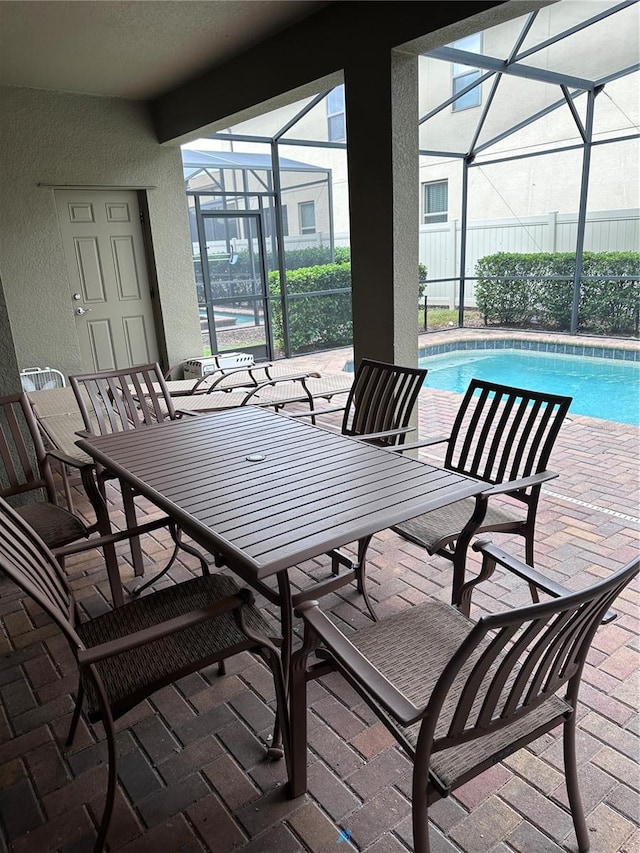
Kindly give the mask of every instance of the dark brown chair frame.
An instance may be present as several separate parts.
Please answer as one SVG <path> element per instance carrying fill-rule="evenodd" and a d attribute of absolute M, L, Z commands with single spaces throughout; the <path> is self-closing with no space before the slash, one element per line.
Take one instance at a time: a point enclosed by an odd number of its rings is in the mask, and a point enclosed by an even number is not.
<path fill-rule="evenodd" d="M 103 549 L 112 596 L 116 605 L 123 603 L 115 543 L 129 539 L 132 531 L 111 532 L 107 507 L 100 493 L 95 490 L 90 466 L 83 466 L 79 471 L 97 517 L 93 524 L 88 524 L 76 514 L 58 505 L 57 494 L 50 463 L 52 457 L 64 465 L 78 467 L 78 462 L 55 450 L 46 450 L 30 401 L 25 392 L 0 397 L 0 457 L 4 474 L 0 478 L 0 498 L 18 498 L 22 496 L 34 496 L 34 500 L 17 509 L 52 549 L 62 568 L 65 556 L 97 548 Z M 134 529 L 134 533 L 140 534 L 154 531 L 164 524 L 155 520 Z M 33 508 L 46 504 L 45 512 L 33 512 Z"/>
<path fill-rule="evenodd" d="M 84 423 L 87 435 L 96 434 L 105 435 L 139 428 L 167 420 L 174 420 L 182 417 L 175 409 L 160 367 L 156 362 L 119 369 L 75 375 L 69 377 Z M 167 526 L 174 543 L 174 549 L 169 560 L 162 570 L 150 580 L 132 590 L 133 595 L 138 595 L 166 574 L 172 567 L 181 549 L 199 559 L 204 575 L 209 572 L 208 564 L 198 550 L 183 542 L 180 528 L 166 515 L 161 526 Z M 121 484 L 124 511 L 127 528 L 133 531 L 139 529 L 134 500 L 134 494 L 126 485 Z M 114 476 L 97 464 L 95 469 L 95 483 L 87 481 L 84 487 L 90 492 L 91 501 L 98 500 L 97 492 L 104 496 L 105 481 Z M 141 549 L 138 536 L 134 534 L 131 538 L 132 557 L 136 574 L 143 574 Z M 166 411 L 163 415 L 160 399 L 166 405 Z M 86 401 L 91 404 L 91 411 Z"/>
<path fill-rule="evenodd" d="M 292 764 L 291 796 L 300 796 L 306 789 L 306 682 L 337 669 L 394 736 L 413 763 L 412 807 L 415 853 L 429 853 L 428 806 L 541 735 L 563 723 L 565 772 L 570 807 L 580 852 L 589 850 L 589 838 L 580 797 L 576 758 L 576 706 L 583 668 L 593 636 L 613 601 L 640 570 L 640 556 L 614 574 L 585 590 L 560 594 L 558 585 L 550 585 L 553 600 L 483 617 L 474 624 L 455 607 L 436 601 L 410 608 L 346 638 L 319 608 L 317 602 L 306 602 L 296 612 L 304 621 L 304 643 L 292 660 L 291 699 Z M 483 576 L 489 577 L 496 563 L 526 577 L 527 567 L 488 542 L 474 545 L 483 555 Z M 563 697 L 556 695 L 566 685 Z M 315 663 L 307 661 L 315 653 Z"/>
<path fill-rule="evenodd" d="M 79 683 L 76 703 L 66 744 L 73 742 L 85 698 L 89 699 L 88 717 L 91 722 L 102 721 L 105 730 L 108 750 L 108 783 L 105 805 L 94 849 L 98 853 L 103 850 L 113 810 L 117 784 L 117 751 L 114 721 L 156 691 L 180 678 L 217 662 L 222 675 L 226 658 L 244 651 L 259 653 L 273 673 L 279 712 L 275 715 L 282 720 L 285 755 L 289 757 L 285 683 L 278 649 L 268 637 L 269 626 L 254 606 L 252 591 L 238 586 L 232 578 L 220 575 L 205 575 L 152 593 L 93 619 L 81 621 L 78 608 L 66 579 L 46 545 L 7 503 L 0 499 L 0 567 L 57 625 L 67 640 L 78 665 Z M 169 653 L 162 651 L 164 638 L 171 638 Z M 273 757 L 279 745 L 274 742 L 267 753 Z M 139 682 L 131 678 L 132 674 L 139 675 Z M 206 631 L 198 630 L 205 622 Z M 139 651 L 149 648 L 146 656 Z"/>
<path fill-rule="evenodd" d="M 313 423 L 317 425 L 316 416 L 329 413 L 344 412 L 340 430 L 342 434 L 386 448 L 402 447 L 409 432 L 415 429 L 409 424 L 428 371 L 422 368 L 403 367 L 363 357 L 356 371 L 354 380 L 344 405 L 328 407 L 311 412 L 297 413 L 293 417 L 312 417 Z M 373 619 L 377 619 L 366 585 L 366 554 L 372 535 L 359 540 L 357 557 L 354 561 L 338 549 L 331 552 L 333 578 L 319 583 L 294 597 L 294 606 L 306 600 L 327 594 L 354 580 Z M 347 569 L 341 573 L 341 567 Z"/>
<path fill-rule="evenodd" d="M 399 451 L 448 442 L 443 468 L 486 482 L 489 488 L 477 498 L 453 505 L 392 527 L 403 537 L 426 548 L 429 554 L 437 554 L 453 561 L 452 603 L 458 603 L 464 582 L 467 546 L 475 535 L 491 531 L 518 534 L 525 539 L 525 561 L 533 568 L 536 515 L 543 484 L 559 475 L 547 469 L 548 460 L 573 398 L 472 379 L 457 412 L 450 438 L 437 437 L 401 447 Z M 525 507 L 524 517 L 505 510 L 490 499 L 500 495 L 508 496 Z"/>

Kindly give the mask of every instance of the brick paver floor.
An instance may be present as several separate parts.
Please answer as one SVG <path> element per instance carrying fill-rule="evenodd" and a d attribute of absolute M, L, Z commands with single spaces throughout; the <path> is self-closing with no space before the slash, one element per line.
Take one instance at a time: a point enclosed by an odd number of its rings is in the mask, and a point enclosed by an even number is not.
<path fill-rule="evenodd" d="M 365 850 L 369 853 L 400 853 L 411 849 L 409 764 L 355 694 L 333 676 L 310 688 L 309 793 L 293 802 L 285 798 L 283 762 L 266 763 L 264 746 L 273 723 L 274 695 L 269 673 L 258 660 L 246 653 L 231 660 L 222 679 L 213 667 L 164 689 L 119 721 L 119 788 L 108 848 L 119 853 L 271 852 Z M 106 754 L 101 728 L 81 724 L 72 748 L 63 747 L 77 678 L 73 659 L 57 629 L 6 580 L 1 580 L 0 739 L 0 846 L 16 853 L 90 852 L 105 796 Z M 537 534 L 538 567 L 576 589 L 611 571 L 637 554 L 639 530 L 638 475 L 639 428 L 570 414 L 560 434 L 551 463 L 561 476 L 544 487 Z M 638 716 L 638 584 L 619 599 L 617 621 L 599 629 L 586 667 L 581 698 L 578 743 L 579 772 L 593 852 L 640 852 Z M 561 741 L 549 734 L 480 776 L 431 809 L 434 852 L 548 853 L 576 848 L 564 787 Z M 369 559 L 370 588 L 381 617 L 432 596 L 448 598 L 450 565 L 386 530 L 374 538 Z M 99 554 L 90 552 L 68 560 L 67 571 L 84 613 L 94 615 L 109 607 L 108 587 Z M 420 398 L 420 435 L 446 432 L 460 399 L 456 394 L 425 389 Z M 474 596 L 475 613 L 525 603 L 528 592 L 510 578 L 500 575 Z M 345 632 L 367 621 L 359 595 L 349 588 L 322 601 Z M 162 563 L 171 544 L 167 533 L 160 531 L 142 541 L 149 576 Z M 297 587 L 329 571 L 326 557 L 299 566 L 290 574 Z M 343 350 L 295 361 L 327 370 L 340 370 L 351 352 Z M 185 555 L 165 582 L 178 582 L 198 571 L 197 562 Z M 109 487 L 114 523 L 123 524 L 118 491 Z M 120 547 L 124 583 L 134 580 L 125 546 Z M 493 539 L 521 554 L 521 543 L 497 536 Z M 79 511 L 91 512 L 79 489 L 75 494 Z M 438 460 L 440 451 L 432 447 L 425 458 Z M 156 511 L 142 500 L 140 514 Z"/>

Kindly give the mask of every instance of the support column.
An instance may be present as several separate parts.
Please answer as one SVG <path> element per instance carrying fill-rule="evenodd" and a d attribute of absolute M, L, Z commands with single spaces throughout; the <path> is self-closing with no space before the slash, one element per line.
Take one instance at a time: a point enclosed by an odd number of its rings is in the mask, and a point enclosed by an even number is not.
<path fill-rule="evenodd" d="M 15 393 L 21 390 L 21 384 L 15 348 L 1 278 L 0 280 L 0 363 L 3 367 L 0 371 L 0 395 Z"/>
<path fill-rule="evenodd" d="M 367 357 L 407 366 L 416 366 L 417 360 L 418 243 L 419 204 L 418 131 L 418 57 L 392 52 L 364 51 L 366 57 L 345 68 L 345 90 L 350 212 L 351 261 L 355 362 Z"/>

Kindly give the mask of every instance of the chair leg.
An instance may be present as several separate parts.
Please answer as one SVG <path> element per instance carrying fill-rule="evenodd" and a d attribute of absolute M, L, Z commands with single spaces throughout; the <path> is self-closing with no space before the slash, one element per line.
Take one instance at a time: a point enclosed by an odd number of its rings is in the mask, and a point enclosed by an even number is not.
<path fill-rule="evenodd" d="M 105 804 L 96 842 L 94 848 L 94 853 L 102 853 L 114 808 L 117 780 L 117 751 L 114 725 L 110 714 L 109 713 L 103 721 L 106 733 L 108 752 L 108 784 Z"/>
<path fill-rule="evenodd" d="M 174 549 L 168 562 L 160 572 L 148 581 L 136 588 L 131 594 L 138 595 L 150 586 L 155 583 L 170 570 L 177 558 L 179 550 L 183 550 L 197 557 L 200 561 L 204 576 L 210 574 L 209 568 L 203 556 L 194 548 L 182 542 L 181 538 L 182 532 L 173 522 L 169 522 L 169 530 L 174 543 Z M 221 661 L 223 669 L 224 665 Z"/>
<path fill-rule="evenodd" d="M 71 722 L 66 741 L 66 746 L 71 746 L 75 736 L 80 717 L 81 710 L 84 697 L 84 687 L 82 681 L 79 681 L 75 706 Z"/>
<path fill-rule="evenodd" d="M 134 596 L 138 596 L 145 590 L 154 584 L 170 570 L 177 558 L 179 549 L 179 545 L 175 540 L 174 548 L 170 559 L 161 571 L 146 582 L 132 590 L 131 594 Z"/>
<path fill-rule="evenodd" d="M 207 575 L 210 574 L 209 565 L 203 556 L 197 549 L 182 541 L 182 530 L 178 527 L 174 525 L 170 525 L 170 529 L 172 537 L 178 548 L 197 558 L 200 562 L 203 575 Z"/>
<path fill-rule="evenodd" d="M 414 847 L 414 853 L 430 853 L 429 827 L 428 816 L 428 803 L 424 780 L 426 779 L 415 763 L 414 765 L 413 780 L 412 803 L 412 820 Z"/>
<path fill-rule="evenodd" d="M 358 560 L 356 572 L 356 584 L 357 590 L 363 597 L 367 608 L 373 620 L 377 622 L 377 616 L 372 602 L 369 596 L 366 584 L 366 555 L 372 536 L 368 536 L 358 541 Z"/>
<path fill-rule="evenodd" d="M 585 819 L 579 787 L 576 754 L 576 717 L 574 712 L 569 720 L 563 726 L 563 744 L 566 784 L 569 803 L 576 836 L 580 853 L 586 853 L 590 847 L 590 841 Z"/>
<path fill-rule="evenodd" d="M 86 465 L 80 471 L 83 486 L 96 515 L 96 523 L 97 529 L 101 536 L 109 536 L 112 531 L 104 490 L 104 483 L 98 476 L 93 466 Z M 113 604 L 115 608 L 124 605 L 124 599 L 121 580 L 118 565 L 118 559 L 114 543 L 102 545 Z"/>
<path fill-rule="evenodd" d="M 529 566 L 533 567 L 535 566 L 534 559 L 534 533 L 532 529 L 525 534 L 525 561 Z M 532 583 L 528 583 L 532 602 L 537 604 L 540 600 L 538 588 Z"/>

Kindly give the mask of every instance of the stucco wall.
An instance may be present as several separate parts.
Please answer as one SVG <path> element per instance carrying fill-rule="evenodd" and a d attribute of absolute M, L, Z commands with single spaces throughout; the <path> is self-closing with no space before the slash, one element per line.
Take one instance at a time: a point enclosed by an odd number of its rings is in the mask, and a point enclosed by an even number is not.
<path fill-rule="evenodd" d="M 0 210 L 0 265 L 6 301 L 19 367 L 53 365 L 67 374 L 82 370 L 63 248 L 55 208 L 54 190 L 37 184 L 126 187 L 154 186 L 148 192 L 149 217 L 155 258 L 160 308 L 164 319 L 166 352 L 171 363 L 200 352 L 201 344 L 179 148 L 159 145 L 154 137 L 144 105 L 129 101 L 13 88 L 0 88 L 0 115 L 3 119 L 0 140 L 0 185 L 3 201 Z"/>

